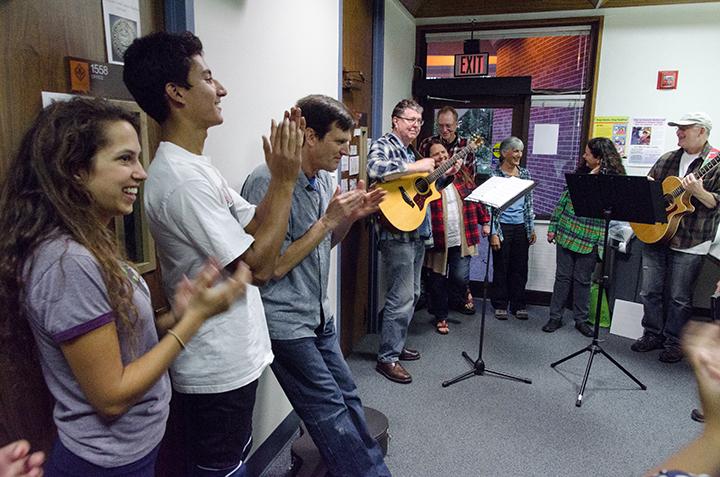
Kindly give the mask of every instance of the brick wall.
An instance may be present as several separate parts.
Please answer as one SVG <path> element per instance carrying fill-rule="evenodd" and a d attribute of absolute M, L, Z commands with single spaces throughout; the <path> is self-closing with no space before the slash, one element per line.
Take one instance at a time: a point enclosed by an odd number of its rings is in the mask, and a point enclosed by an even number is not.
<path fill-rule="evenodd" d="M 532 89 L 557 89 L 571 91 L 587 87 L 588 81 L 582 74 L 585 68 L 588 46 L 588 36 L 558 36 L 502 40 L 497 46 L 497 76 L 532 76 Z"/>
<path fill-rule="evenodd" d="M 564 174 L 575 169 L 580 157 L 579 142 L 583 110 L 569 107 L 535 107 L 531 109 L 528 138 L 521 138 L 526 144 L 526 163 L 533 177 L 538 183 L 534 193 L 536 215 L 546 216 L 551 213 L 565 185 Z M 498 45 L 497 76 L 532 76 L 532 90 L 548 89 L 571 92 L 587 87 L 587 78 L 583 73 L 587 68 L 588 40 L 587 36 L 561 36 L 502 40 Z M 558 150 L 556 155 L 532 155 L 535 124 L 559 124 Z M 503 130 L 506 119 L 503 117 L 500 123 Z"/>
<path fill-rule="evenodd" d="M 559 124 L 558 155 L 532 155 L 532 147 L 526 145 L 526 162 L 532 176 L 537 183 L 534 193 L 534 206 L 536 215 L 550 215 L 565 186 L 565 173 L 574 171 L 580 158 L 579 143 L 580 135 L 579 124 L 581 124 L 583 111 L 565 107 L 559 108 L 538 107 L 531 109 L 529 135 L 527 144 L 532 145 L 534 140 L 534 124 Z"/>

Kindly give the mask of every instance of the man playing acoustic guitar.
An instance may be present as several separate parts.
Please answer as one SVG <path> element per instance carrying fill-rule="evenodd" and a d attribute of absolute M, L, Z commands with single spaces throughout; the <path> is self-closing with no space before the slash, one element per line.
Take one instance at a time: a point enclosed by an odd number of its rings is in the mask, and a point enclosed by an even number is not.
<path fill-rule="evenodd" d="M 425 218 L 417 228 L 411 229 L 403 227 L 406 231 L 395 230 L 390 227 L 380 227 L 379 232 L 379 249 L 382 255 L 380 268 L 386 288 L 385 301 L 376 370 L 391 381 L 406 384 L 412 382 L 412 377 L 399 362 L 420 359 L 420 352 L 404 347 L 408 327 L 414 313 L 414 306 L 420 294 L 420 276 L 425 250 L 425 240 L 430 238 L 431 232 L 426 212 L 429 201 L 408 207 L 408 214 L 419 209 Z M 433 172 L 436 162 L 431 158 L 417 158 L 410 145 L 416 139 L 422 125 L 422 107 L 413 100 L 405 99 L 397 104 L 392 113 L 392 130 L 374 142 L 369 151 L 367 167 L 368 177 L 371 181 L 387 182 L 412 174 Z M 454 166 L 445 175 L 453 174 L 458 170 Z"/>
<path fill-rule="evenodd" d="M 684 114 L 679 120 L 667 124 L 677 128 L 678 145 L 680 149 L 665 153 L 653 166 L 648 175 L 653 180 L 663 181 L 670 176 L 677 176 L 684 195 L 688 194 L 695 211 L 681 218 L 675 234 L 668 240 L 650 244 L 644 244 L 642 254 L 643 271 L 640 296 L 644 307 L 643 325 L 645 334 L 631 346 L 632 351 L 641 352 L 663 349 L 659 356 L 661 362 L 676 363 L 684 357 L 680 346 L 680 332 L 692 315 L 692 299 L 694 286 L 702 264 L 703 256 L 707 254 L 715 237 L 720 219 L 720 168 L 704 167 L 717 156 L 718 151 L 710 146 L 708 139 L 712 125 L 710 117 L 704 112 Z M 665 303 L 665 291 L 670 295 Z M 681 201 L 682 197 L 678 197 L 675 202 Z"/>

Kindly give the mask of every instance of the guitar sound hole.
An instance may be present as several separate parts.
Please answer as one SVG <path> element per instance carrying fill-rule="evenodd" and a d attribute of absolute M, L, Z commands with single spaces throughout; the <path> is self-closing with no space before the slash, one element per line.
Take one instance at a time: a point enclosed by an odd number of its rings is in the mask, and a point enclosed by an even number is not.
<path fill-rule="evenodd" d="M 418 179 L 415 181 L 415 185 L 416 191 L 420 194 L 427 194 L 429 190 L 429 186 L 428 182 L 424 179 L 420 178 L 422 179 Z"/>
<path fill-rule="evenodd" d="M 669 194 L 665 194 L 664 197 L 665 207 L 667 208 L 673 205 L 674 205 L 674 201 L 673 197 Z"/>

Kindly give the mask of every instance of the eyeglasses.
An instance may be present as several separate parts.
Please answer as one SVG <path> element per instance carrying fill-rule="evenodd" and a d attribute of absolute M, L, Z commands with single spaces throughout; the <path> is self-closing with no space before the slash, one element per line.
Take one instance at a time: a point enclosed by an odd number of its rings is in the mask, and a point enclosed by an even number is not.
<path fill-rule="evenodd" d="M 408 124 L 417 124 L 421 126 L 424 124 L 424 120 L 420 118 L 409 118 L 398 116 L 394 116 L 396 117 L 403 120 L 407 121 Z"/>

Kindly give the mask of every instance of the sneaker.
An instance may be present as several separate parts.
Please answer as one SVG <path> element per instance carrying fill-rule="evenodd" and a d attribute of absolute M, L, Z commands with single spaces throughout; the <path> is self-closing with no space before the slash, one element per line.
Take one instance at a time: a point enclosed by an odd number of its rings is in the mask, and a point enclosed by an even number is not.
<path fill-rule="evenodd" d="M 515 312 L 515 317 L 520 320 L 527 320 L 529 315 L 526 309 L 520 309 Z"/>
<path fill-rule="evenodd" d="M 554 332 L 558 329 L 563 326 L 563 325 L 562 321 L 554 319 L 549 319 L 547 323 L 542 327 L 542 331 L 545 332 L 550 333 Z"/>
<path fill-rule="evenodd" d="M 583 321 L 579 321 L 575 323 L 575 328 L 582 334 L 587 337 L 591 337 L 594 336 L 594 332 L 593 328 L 591 328 L 587 322 Z"/>
<path fill-rule="evenodd" d="M 635 352 L 646 352 L 658 349 L 662 349 L 664 346 L 664 337 L 652 334 L 645 334 L 631 345 L 630 349 Z"/>
<path fill-rule="evenodd" d="M 507 320 L 508 318 L 508 311 L 505 309 L 496 309 L 495 312 L 495 318 L 499 320 Z"/>
<path fill-rule="evenodd" d="M 666 363 L 674 363 L 678 362 L 682 359 L 684 355 L 680 347 L 675 346 L 671 346 L 664 349 L 659 355 L 659 361 Z"/>

